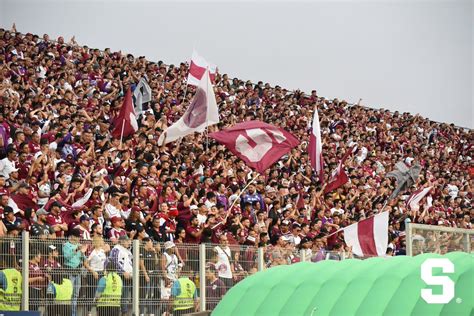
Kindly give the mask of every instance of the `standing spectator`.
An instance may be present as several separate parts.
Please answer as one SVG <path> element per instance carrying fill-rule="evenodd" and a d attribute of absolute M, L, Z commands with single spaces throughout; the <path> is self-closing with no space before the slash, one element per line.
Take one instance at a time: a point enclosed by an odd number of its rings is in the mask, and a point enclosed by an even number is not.
<path fill-rule="evenodd" d="M 30 256 L 29 265 L 29 277 L 28 281 L 29 285 L 29 294 L 30 306 L 31 310 L 38 311 L 40 306 L 43 301 L 45 297 L 45 291 L 48 283 L 49 277 L 43 270 L 40 265 L 41 261 L 42 255 L 39 249 L 33 249 Z"/>
<path fill-rule="evenodd" d="M 91 220 L 88 215 L 85 214 L 80 216 L 79 223 L 75 228 L 80 230 L 82 234 L 81 239 L 84 240 L 91 240 L 90 228 L 90 224 Z"/>
<path fill-rule="evenodd" d="M 7 181 L 10 177 L 11 172 L 18 172 L 18 170 L 16 167 L 15 163 L 17 155 L 17 151 L 13 146 L 9 146 L 7 150 L 7 157 L 0 160 L 0 175 L 2 175 Z"/>
<path fill-rule="evenodd" d="M 75 288 L 73 284 L 70 279 L 64 277 L 64 275 L 60 272 L 52 275 L 52 282 L 48 285 L 47 292 L 47 297 L 49 298 L 49 302 L 47 310 L 47 315 L 73 315 L 74 301 L 74 292 Z"/>
<path fill-rule="evenodd" d="M 123 293 L 123 283 L 122 278 L 114 269 L 113 265 L 109 264 L 106 271 L 104 276 L 99 280 L 96 292 L 94 301 L 98 302 L 97 303 L 97 316 L 103 316 L 120 315 L 121 305 L 121 300 Z"/>
<path fill-rule="evenodd" d="M 217 258 L 216 268 L 218 272 L 219 279 L 226 285 L 227 289 L 231 288 L 233 285 L 233 275 L 234 269 L 233 269 L 231 249 L 228 245 L 228 240 L 227 235 L 224 234 L 219 237 L 220 244 L 214 247 L 214 251 L 216 252 Z"/>
<path fill-rule="evenodd" d="M 246 204 L 249 203 L 251 204 L 249 205 L 253 205 L 254 201 L 260 204 L 260 209 L 264 209 L 264 202 L 262 197 L 256 190 L 256 188 L 254 184 L 252 184 L 248 186 L 247 192 L 242 195 L 240 203 L 241 203 L 241 208 L 244 209 Z M 252 212 L 254 212 L 254 210 L 252 207 Z M 251 215 L 255 216 L 255 213 Z"/>
<path fill-rule="evenodd" d="M 161 262 L 161 269 L 164 273 L 164 277 L 161 288 L 162 288 L 162 291 L 169 291 L 173 282 L 178 279 L 178 275 L 179 269 L 183 264 L 180 264 L 178 256 L 176 254 L 176 247 L 174 243 L 170 241 L 164 242 L 164 251 L 162 255 Z"/>
<path fill-rule="evenodd" d="M 13 235 L 17 235 L 23 230 L 24 226 L 24 225 L 20 219 L 16 217 L 13 210 L 10 206 L 6 206 L 4 209 L 4 217 L 3 222 L 7 230 L 7 234 L 11 232 L 15 234 Z"/>
<path fill-rule="evenodd" d="M 184 267 L 182 272 L 181 277 L 172 284 L 171 292 L 171 296 L 173 299 L 172 311 L 173 316 L 177 316 L 184 315 L 197 311 L 198 307 L 197 292 L 195 283 L 189 278 L 192 274 L 189 266 L 188 265 Z"/>
<path fill-rule="evenodd" d="M 58 271 L 61 267 L 61 265 L 58 260 L 59 256 L 58 248 L 54 245 L 49 245 L 47 248 L 48 255 L 46 259 L 43 261 L 41 265 L 48 275 L 52 275 L 53 270 L 54 271 Z"/>
<path fill-rule="evenodd" d="M 92 240 L 92 250 L 88 256 L 85 265 L 89 272 L 87 275 L 87 282 L 88 288 L 87 299 L 93 299 L 96 291 L 97 283 L 103 275 L 105 268 L 105 264 L 107 257 L 107 253 L 110 249 L 110 245 L 106 244 L 101 236 L 94 236 Z M 89 310 L 90 314 L 93 311 Z"/>
<path fill-rule="evenodd" d="M 36 223 L 35 221 L 31 227 L 30 232 L 30 233 L 32 237 L 38 237 L 41 239 L 45 239 L 55 237 L 54 230 L 46 221 L 47 221 L 47 217 L 48 213 L 47 211 L 43 209 L 39 209 L 36 213 L 36 219 L 37 217 Z"/>
<path fill-rule="evenodd" d="M 131 241 L 126 234 L 118 238 L 118 244 L 114 246 L 110 253 L 109 258 L 111 262 L 113 269 L 118 272 L 118 273 L 122 279 L 123 285 L 122 298 L 122 302 L 121 307 L 122 315 L 128 315 L 130 307 L 131 301 L 131 292 L 132 280 L 133 264 L 132 259 L 133 255 L 129 249 L 131 245 Z"/>
<path fill-rule="evenodd" d="M 119 238 L 123 236 L 127 236 L 127 231 L 123 228 L 125 227 L 125 223 L 122 217 L 118 216 L 116 216 L 111 219 L 112 226 L 108 233 L 107 237 L 114 243 L 118 242 Z"/>
<path fill-rule="evenodd" d="M 80 292 L 81 286 L 81 281 L 82 277 L 81 270 L 84 260 L 86 259 L 85 254 L 87 250 L 88 246 L 86 245 L 80 245 L 79 241 L 82 235 L 81 231 L 77 229 L 73 229 L 67 242 L 63 246 L 64 266 L 66 270 L 68 277 L 67 279 L 71 281 L 73 285 L 73 289 L 72 304 L 71 310 L 72 316 L 78 316 L 78 300 Z"/>
<path fill-rule="evenodd" d="M 201 236 L 202 234 L 202 230 L 199 225 L 199 221 L 197 217 L 193 216 L 190 220 L 190 224 L 186 229 L 186 241 L 187 243 L 198 244 L 200 243 Z"/>
<path fill-rule="evenodd" d="M 142 240 L 143 245 L 140 252 L 140 268 L 141 272 L 140 283 L 140 297 L 142 302 L 146 302 L 148 304 L 141 304 L 140 311 L 141 315 L 145 313 L 145 308 L 147 308 L 147 314 L 161 315 L 158 303 L 159 298 L 160 300 L 160 287 L 159 272 L 160 260 L 155 246 L 150 238 L 147 237 Z"/>
<path fill-rule="evenodd" d="M 61 212 L 61 204 L 56 201 L 51 204 L 50 208 L 50 212 L 48 216 L 47 217 L 47 223 L 52 227 L 56 234 L 56 237 L 64 237 L 65 233 L 68 229 L 68 226 L 66 222 L 65 222 L 60 214 Z"/>
<path fill-rule="evenodd" d="M 212 310 L 216 307 L 218 303 L 225 294 L 227 290 L 226 285 L 216 276 L 217 272 L 213 265 L 206 269 L 206 310 Z"/>

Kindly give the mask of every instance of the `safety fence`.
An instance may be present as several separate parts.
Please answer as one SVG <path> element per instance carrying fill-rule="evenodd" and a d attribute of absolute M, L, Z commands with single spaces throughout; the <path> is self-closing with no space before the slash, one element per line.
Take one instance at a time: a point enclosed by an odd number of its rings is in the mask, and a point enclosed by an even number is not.
<path fill-rule="evenodd" d="M 8 280 L 0 285 L 0 310 L 12 310 L 37 311 L 46 316 L 61 315 L 85 316 L 94 315 L 114 316 L 121 315 L 174 315 L 178 306 L 175 289 L 178 278 L 187 277 L 193 283 L 196 289 L 193 304 L 193 311 L 211 311 L 230 288 L 248 276 L 276 265 L 291 264 L 302 261 L 315 262 L 323 260 L 343 260 L 353 256 L 345 251 L 333 252 L 317 249 L 271 246 L 257 248 L 253 246 L 222 244 L 187 244 L 176 242 L 155 243 L 149 239 L 137 240 L 122 238 L 113 242 L 99 237 L 94 237 L 90 240 L 83 240 L 78 237 L 44 239 L 32 238 L 25 231 L 21 237 L 9 237 L 1 239 L 1 265 L 0 280 Z M 12 293 L 8 301 L 2 296 L 6 293 Z"/>
<path fill-rule="evenodd" d="M 414 256 L 424 253 L 434 253 L 445 254 L 445 253 L 458 251 L 463 252 L 470 252 L 474 250 L 474 230 L 428 225 L 408 223 L 406 227 L 406 243 L 407 255 Z"/>

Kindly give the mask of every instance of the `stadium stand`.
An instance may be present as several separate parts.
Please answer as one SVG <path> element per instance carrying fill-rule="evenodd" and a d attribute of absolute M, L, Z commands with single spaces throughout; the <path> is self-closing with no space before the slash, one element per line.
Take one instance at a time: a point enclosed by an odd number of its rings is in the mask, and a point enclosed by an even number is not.
<path fill-rule="evenodd" d="M 474 209 L 471 204 L 474 184 L 473 147 L 473 131 L 445 123 L 434 122 L 419 115 L 369 108 L 337 99 L 329 100 L 312 91 L 309 95 L 261 82 L 254 83 L 220 74 L 216 75 L 215 92 L 222 122 L 209 128 L 210 133 L 243 121 L 257 119 L 284 128 L 301 140 L 301 145 L 274 165 L 244 192 L 234 207 L 230 206 L 253 175 L 247 166 L 223 147 L 202 134 L 195 134 L 165 146 L 158 146 L 157 141 L 163 130 L 180 118 L 192 99 L 196 88 L 186 85 L 188 64 L 168 65 L 108 49 L 101 50 L 58 39 L 0 29 L 0 215 L 0 235 L 4 241 L 2 256 L 15 256 L 11 242 L 26 229 L 37 242 L 40 258 L 31 258 L 41 268 L 33 276 L 38 302 L 55 293 L 51 286 L 52 270 L 62 265 L 74 284 L 73 316 L 79 301 L 94 298 L 95 281 L 100 279 L 109 258 L 123 279 L 124 291 L 130 287 L 126 277 L 127 269 L 118 258 L 127 257 L 127 238 L 150 242 L 142 254 L 146 260 L 144 280 L 160 286 L 163 293 L 175 279 L 182 266 L 197 261 L 197 249 L 187 244 L 212 243 L 210 253 L 215 265 L 209 268 L 208 280 L 222 290 L 212 294 L 218 298 L 235 282 L 256 271 L 255 261 L 256 247 L 264 247 L 266 266 L 285 265 L 302 259 L 294 254 L 305 248 L 307 262 L 352 257 L 351 249 L 345 245 L 342 232 L 332 234 L 339 229 L 380 212 L 395 186 L 394 180 L 385 176 L 399 160 L 410 166 L 417 162 L 423 167 L 417 184 L 386 204 L 390 217 L 388 255 L 405 255 L 405 222 L 472 229 Z M 307 147 L 313 112 L 317 107 L 320 116 L 326 177 L 329 177 L 346 151 L 356 143 L 358 151 L 345 162 L 350 181 L 335 191 L 325 194 L 308 161 Z M 111 136 L 113 121 L 121 107 L 125 90 L 129 87 L 133 89 L 145 74 L 154 95 L 139 119 L 139 131 L 122 141 Z M 461 247 L 456 234 L 430 235 L 429 252 L 455 251 Z M 416 188 L 433 187 L 417 208 L 409 209 L 405 201 Z M 81 282 L 74 282 L 84 261 L 86 268 L 83 284 L 90 284 L 91 290 L 80 291 Z M 87 194 L 90 188 L 92 192 L 86 203 L 79 207 L 72 206 Z M 3 261 L 4 265 L 19 265 L 17 259 Z M 159 266 L 152 263 L 155 256 L 166 264 Z M 150 295 L 154 286 L 149 286 L 142 295 Z M 80 259 L 71 255 L 71 251 L 82 254 Z"/>

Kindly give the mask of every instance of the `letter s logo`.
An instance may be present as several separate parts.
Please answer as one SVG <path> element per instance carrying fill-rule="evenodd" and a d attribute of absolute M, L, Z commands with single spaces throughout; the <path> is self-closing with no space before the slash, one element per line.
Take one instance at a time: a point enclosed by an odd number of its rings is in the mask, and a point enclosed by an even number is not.
<path fill-rule="evenodd" d="M 252 141 L 256 143 L 255 147 L 253 147 L 249 144 L 249 140 L 245 135 L 240 135 L 237 137 L 235 147 L 237 151 L 249 159 L 250 162 L 257 162 L 261 160 L 265 155 L 272 147 L 273 143 L 272 139 L 266 131 L 257 127 L 256 129 L 250 129 L 246 131 L 247 135 Z M 273 135 L 275 139 L 278 143 L 281 143 L 287 139 L 281 132 L 277 131 L 269 130 Z"/>
<path fill-rule="evenodd" d="M 455 294 L 455 285 L 453 281 L 447 276 L 433 276 L 432 272 L 433 268 L 442 268 L 442 273 L 455 273 L 454 265 L 449 259 L 445 258 L 432 258 L 424 261 L 421 267 L 421 279 L 428 285 L 438 285 L 442 286 L 442 293 L 437 295 L 432 293 L 434 291 L 431 289 L 421 289 L 421 297 L 429 304 L 447 304 L 454 298 Z"/>

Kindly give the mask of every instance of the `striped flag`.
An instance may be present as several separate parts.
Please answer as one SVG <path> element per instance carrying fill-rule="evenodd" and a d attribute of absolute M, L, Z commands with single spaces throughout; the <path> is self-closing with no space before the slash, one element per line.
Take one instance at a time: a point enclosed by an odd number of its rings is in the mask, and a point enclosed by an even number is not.
<path fill-rule="evenodd" d="M 343 229 L 344 233 L 344 238 L 347 245 L 352 247 L 352 252 L 356 255 L 361 257 L 370 256 L 385 256 L 388 243 L 388 228 L 389 212 L 386 211 L 346 227 Z"/>
<path fill-rule="evenodd" d="M 320 126 L 318 111 L 316 106 L 314 113 L 311 133 L 310 136 L 310 140 L 308 148 L 308 151 L 312 168 L 314 169 L 319 179 L 320 183 L 323 183 L 324 177 L 324 162 L 322 154 L 322 142 Z"/>
<path fill-rule="evenodd" d="M 429 193 L 432 188 L 431 186 L 426 188 L 416 190 L 415 192 L 410 195 L 406 202 L 406 205 L 409 210 L 416 208 L 419 204 L 420 201 Z"/>

